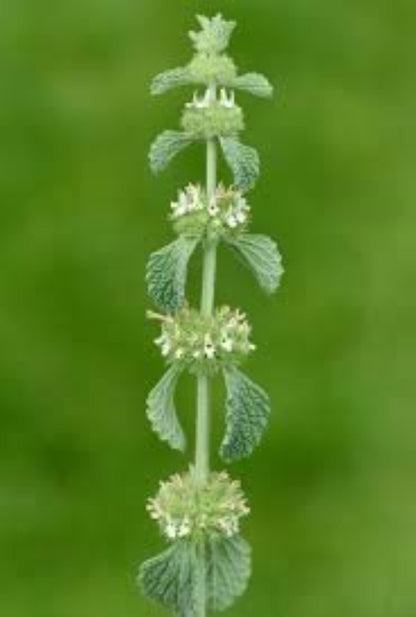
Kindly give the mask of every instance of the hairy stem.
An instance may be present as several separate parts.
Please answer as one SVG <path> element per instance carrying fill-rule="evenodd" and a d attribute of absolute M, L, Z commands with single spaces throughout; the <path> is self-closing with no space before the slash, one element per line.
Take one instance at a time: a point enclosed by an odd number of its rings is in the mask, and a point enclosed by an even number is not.
<path fill-rule="evenodd" d="M 204 485 L 208 478 L 210 467 L 210 390 L 209 377 L 205 375 L 199 375 L 197 379 L 197 412 L 196 435 L 195 473 L 198 484 Z M 201 302 L 201 313 L 205 316 L 210 316 L 213 312 L 215 293 L 216 263 L 217 251 L 217 241 L 209 237 L 204 244 Z M 217 152 L 216 139 L 207 139 L 207 155 L 206 184 L 208 203 L 215 199 L 217 179 Z M 205 617 L 206 611 L 205 566 L 205 546 L 201 543 L 199 556 L 200 570 L 198 578 L 198 603 L 196 617 Z M 216 99 L 216 88 L 213 84 L 209 89 L 211 101 Z"/>
<path fill-rule="evenodd" d="M 195 472 L 198 483 L 204 484 L 208 478 L 209 468 L 210 409 L 209 378 L 205 375 L 199 375 L 197 382 L 197 408 L 196 441 Z M 201 302 L 201 313 L 205 316 L 211 315 L 214 306 L 216 267 L 217 241 L 208 237 L 204 244 Z M 215 199 L 217 179 L 217 161 L 216 142 L 213 138 L 207 140 L 207 160 L 206 181 L 207 197 L 210 202 Z M 209 89 L 211 100 L 216 100 L 216 88 L 213 84 Z"/>

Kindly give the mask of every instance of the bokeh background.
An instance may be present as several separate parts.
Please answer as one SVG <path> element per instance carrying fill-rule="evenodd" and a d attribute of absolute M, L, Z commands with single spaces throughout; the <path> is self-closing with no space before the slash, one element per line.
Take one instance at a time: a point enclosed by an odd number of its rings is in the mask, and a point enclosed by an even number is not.
<path fill-rule="evenodd" d="M 271 429 L 252 460 L 231 469 L 242 478 L 254 509 L 244 533 L 254 546 L 254 574 L 247 594 L 228 615 L 301 617 L 413 617 L 416 613 L 416 510 L 415 247 L 416 243 L 415 94 L 416 21 L 413 0 L 255 0 L 200 1 L 142 0 L 15 0 L 2 3 L 0 14 L 1 84 L 0 103 L 0 614 L 9 617 L 161 617 L 165 612 L 143 600 L 133 584 L 137 563 L 161 549 L 162 542 L 144 510 L 145 498 L 156 490 L 158 480 L 187 465 L 188 458 L 171 452 L 151 433 L 143 411 L 145 395 L 161 374 L 162 364 L 154 344 L 155 326 L 144 321 L 147 300 L 142 276 L 147 254 L 172 239 L 166 213 L 177 188 L 190 180 L 202 180 L 203 151 L 197 147 L 182 156 L 157 180 L 146 167 L 149 142 L 163 128 L 175 128 L 185 91 L 152 100 L 147 90 L 152 74 L 187 61 L 190 49 L 186 37 L 196 12 L 217 12 L 239 21 L 231 51 L 242 70 L 263 70 L 276 85 L 277 97 L 270 103 L 240 94 L 247 113 L 246 141 L 260 148 L 264 175 L 250 198 L 255 215 L 253 229 L 278 237 L 287 272 L 279 295 L 266 301 L 248 274 L 223 250 L 220 255 L 218 299 L 247 309 L 259 349 L 246 369 L 271 392 L 274 404 Z M 178 403 L 188 432 L 192 434 L 194 383 L 184 378 Z M 222 429 L 221 389 L 216 392 L 215 448 Z M 191 297 L 198 293 L 198 261 L 194 262 Z"/>

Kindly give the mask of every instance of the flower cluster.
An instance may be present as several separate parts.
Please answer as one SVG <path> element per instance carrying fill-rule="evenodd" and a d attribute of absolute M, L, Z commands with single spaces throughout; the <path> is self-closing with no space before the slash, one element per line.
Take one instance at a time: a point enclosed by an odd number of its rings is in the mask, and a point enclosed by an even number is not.
<path fill-rule="evenodd" d="M 207 198 L 206 193 L 199 185 L 190 184 L 183 190 L 179 191 L 177 201 L 171 202 L 171 217 L 176 233 L 190 236 L 207 237 L 235 236 L 247 229 L 251 209 L 242 193 L 231 188 L 225 189 L 222 184 L 218 186 L 214 198 L 209 202 Z"/>
<path fill-rule="evenodd" d="M 251 328 L 246 319 L 246 315 L 237 309 L 233 311 L 227 305 L 217 309 L 213 316 L 202 316 L 199 311 L 185 307 L 174 316 L 161 317 L 162 323 L 162 333 L 155 341 L 163 356 L 170 362 L 179 362 L 194 373 L 205 372 L 214 373 L 221 367 L 239 364 L 256 347 L 250 340 Z"/>
<path fill-rule="evenodd" d="M 208 88 L 202 98 L 195 93 L 192 101 L 186 104 L 182 119 L 182 127 L 186 133 L 190 133 L 197 138 L 210 138 L 218 135 L 225 136 L 230 136 L 236 134 L 244 129 L 244 121 L 242 109 L 235 104 L 235 96 L 232 90 L 229 95 L 223 87 L 220 92 L 220 96 L 219 100 L 211 101 Z"/>
<path fill-rule="evenodd" d="M 195 481 L 193 468 L 189 472 L 172 476 L 167 482 L 161 482 L 159 490 L 155 498 L 148 499 L 147 508 L 151 518 L 157 522 L 163 534 L 170 541 L 183 538 L 222 535 L 230 537 L 239 532 L 239 520 L 248 514 L 249 510 L 239 482 L 231 480 L 226 472 L 212 472 L 206 484 L 201 487 Z"/>
<path fill-rule="evenodd" d="M 188 70 L 193 82 L 208 85 L 212 83 L 225 84 L 232 84 L 237 76 L 237 69 L 232 59 L 224 54 L 219 55 L 201 52 L 203 53 L 197 53 L 188 65 Z"/>

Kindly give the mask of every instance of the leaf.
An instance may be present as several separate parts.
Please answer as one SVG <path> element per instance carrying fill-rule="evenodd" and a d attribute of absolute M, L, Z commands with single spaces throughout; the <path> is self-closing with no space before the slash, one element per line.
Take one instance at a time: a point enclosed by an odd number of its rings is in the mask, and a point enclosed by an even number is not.
<path fill-rule="evenodd" d="M 142 564 L 139 571 L 138 580 L 144 594 L 148 598 L 158 602 L 181 617 L 192 617 L 196 614 L 199 595 L 199 583 L 205 572 L 205 590 L 207 609 L 211 611 L 219 611 L 227 608 L 245 591 L 251 572 L 251 548 L 244 539 L 237 535 L 230 538 L 222 537 L 208 539 L 204 545 L 188 540 L 179 540 L 162 553 Z M 205 565 L 200 560 L 199 554 L 205 555 Z M 202 546 L 203 551 L 197 550 Z"/>
<path fill-rule="evenodd" d="M 169 313 L 175 313 L 183 304 L 185 297 L 185 291 L 188 263 L 198 243 L 197 239 L 184 236 L 180 236 L 178 239 L 159 250 L 152 253 L 149 257 L 146 269 L 146 279 L 149 295 L 159 308 Z"/>
<path fill-rule="evenodd" d="M 267 293 L 272 294 L 278 289 L 284 269 L 282 265 L 282 260 L 276 243 L 269 236 L 258 234 L 244 234 L 237 238 L 228 240 L 228 244 L 238 252 L 244 262 L 253 273 L 261 288 Z"/>
<path fill-rule="evenodd" d="M 155 76 L 151 84 L 151 95 L 160 95 L 165 93 L 174 88 L 187 85 L 192 84 L 193 80 L 188 68 L 184 67 L 180 67 L 165 71 Z"/>
<path fill-rule="evenodd" d="M 149 156 L 150 165 L 151 169 L 155 174 L 159 173 L 165 169 L 174 157 L 187 147 L 194 141 L 193 137 L 183 132 L 167 130 L 160 134 L 151 145 Z"/>
<path fill-rule="evenodd" d="M 173 449 L 184 451 L 186 443 L 186 439 L 178 419 L 174 402 L 174 395 L 178 379 L 183 369 L 174 364 L 169 368 L 149 394 L 147 398 L 147 415 L 151 423 L 152 428 L 162 441 L 166 441 Z"/>
<path fill-rule="evenodd" d="M 158 602 L 167 608 L 172 610 L 181 617 L 191 617 L 194 611 L 196 599 L 195 599 L 197 564 L 196 544 L 186 540 L 182 540 L 175 543 L 162 553 L 142 564 L 139 571 L 138 582 L 147 598 Z"/>
<path fill-rule="evenodd" d="M 194 46 L 197 51 L 208 54 L 218 54 L 224 51 L 228 46 L 230 37 L 236 25 L 236 22 L 224 20 L 221 14 L 218 14 L 212 18 L 201 15 L 197 15 L 197 20 L 202 30 L 198 32 L 190 31 L 189 36 Z"/>
<path fill-rule="evenodd" d="M 210 540 L 207 549 L 207 597 L 208 609 L 215 611 L 222 611 L 231 606 L 236 598 L 242 595 L 246 589 L 251 573 L 251 550 L 249 544 L 240 536 L 236 535 L 230 538 L 220 537 Z"/>
<path fill-rule="evenodd" d="M 226 433 L 221 445 L 220 454 L 225 461 L 229 462 L 248 457 L 260 441 L 266 427 L 270 413 L 270 401 L 266 392 L 235 367 L 224 370 L 224 375 L 227 393 L 226 408 Z"/>
<path fill-rule="evenodd" d="M 231 137 L 221 137 L 220 141 L 224 156 L 234 175 L 234 183 L 236 187 L 244 191 L 250 189 L 255 183 L 259 174 L 259 169 L 260 165 L 258 153 L 254 148 L 242 144 L 238 139 Z"/>
<path fill-rule="evenodd" d="M 273 87 L 269 81 L 264 75 L 256 73 L 249 73 L 236 77 L 229 85 L 229 87 L 242 90 L 250 93 L 261 98 L 270 98 L 273 94 Z"/>

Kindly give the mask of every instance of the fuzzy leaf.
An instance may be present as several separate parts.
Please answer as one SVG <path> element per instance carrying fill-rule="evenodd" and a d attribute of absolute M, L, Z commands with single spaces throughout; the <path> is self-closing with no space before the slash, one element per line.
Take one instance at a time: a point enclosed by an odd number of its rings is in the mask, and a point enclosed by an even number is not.
<path fill-rule="evenodd" d="M 228 243 L 241 256 L 243 261 L 253 273 L 261 288 L 267 293 L 272 294 L 278 289 L 282 275 L 284 271 L 280 254 L 276 243 L 269 236 L 258 234 L 244 234 L 237 238 L 229 240 Z"/>
<path fill-rule="evenodd" d="M 230 37 L 236 25 L 236 22 L 224 20 L 221 14 L 217 14 L 215 17 L 211 18 L 201 15 L 197 15 L 197 20 L 202 30 L 198 32 L 190 31 L 189 36 L 194 46 L 197 51 L 208 54 L 218 54 L 224 51 L 228 46 Z"/>
<path fill-rule="evenodd" d="M 246 589 L 251 572 L 251 550 L 249 544 L 240 536 L 236 535 L 230 538 L 222 537 L 210 540 L 207 547 L 207 598 L 208 608 L 214 611 L 222 611 L 231 606 L 236 598 L 242 595 Z"/>
<path fill-rule="evenodd" d="M 156 95 L 160 95 L 165 93 L 174 88 L 187 85 L 192 84 L 193 80 L 188 68 L 184 67 L 180 67 L 165 71 L 155 76 L 151 84 L 151 94 Z"/>
<path fill-rule="evenodd" d="M 266 77 L 264 75 L 256 73 L 248 73 L 237 77 L 228 85 L 232 88 L 239 89 L 250 93 L 261 98 L 270 98 L 273 94 L 273 87 Z"/>
<path fill-rule="evenodd" d="M 174 364 L 169 368 L 149 394 L 147 398 L 147 415 L 151 423 L 152 428 L 162 441 L 166 441 L 173 449 L 177 449 L 181 451 L 185 449 L 186 440 L 178 419 L 174 402 L 174 395 L 178 379 L 183 369 Z"/>
<path fill-rule="evenodd" d="M 205 572 L 206 601 L 208 610 L 213 611 L 223 610 L 231 606 L 235 599 L 245 591 L 251 572 L 251 551 L 247 542 L 237 535 L 230 538 L 220 537 L 207 540 L 204 550 L 205 558 L 205 568 L 199 560 L 198 544 L 188 540 L 181 540 L 176 542 L 164 552 L 145 562 L 139 570 L 138 581 L 145 596 L 172 610 L 180 617 L 192 617 L 196 612 L 198 597 L 198 577 Z"/>
<path fill-rule="evenodd" d="M 236 368 L 224 369 L 224 375 L 227 393 L 226 408 L 226 433 L 221 445 L 220 454 L 225 461 L 229 462 L 248 457 L 260 441 L 267 424 L 270 412 L 270 399 L 264 390 Z"/>
<path fill-rule="evenodd" d="M 255 183 L 259 174 L 259 169 L 260 165 L 258 153 L 254 148 L 242 144 L 238 139 L 231 137 L 221 137 L 220 141 L 225 158 L 233 173 L 234 177 L 234 183 L 237 188 L 244 191 L 250 189 Z"/>
<path fill-rule="evenodd" d="M 174 313 L 182 306 L 185 296 L 185 290 L 188 262 L 197 245 L 199 240 L 183 236 L 180 236 L 177 240 L 150 255 L 146 270 L 146 279 L 148 288 L 148 292 L 150 296 L 159 308 L 169 313 Z"/>
<path fill-rule="evenodd" d="M 139 570 L 138 581 L 145 596 L 150 599 L 160 603 L 167 608 L 173 610 L 179 617 L 192 617 L 195 605 L 195 599 L 197 563 L 196 544 L 183 540 L 175 543 L 162 553 L 143 563 Z"/>
<path fill-rule="evenodd" d="M 151 169 L 155 174 L 159 173 L 165 169 L 174 157 L 187 147 L 194 141 L 193 137 L 183 132 L 167 130 L 160 134 L 151 145 L 149 156 L 150 165 Z"/>

